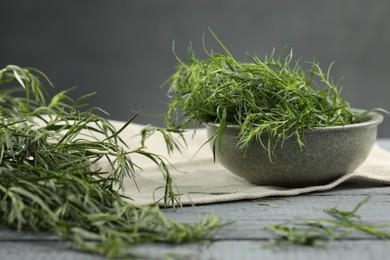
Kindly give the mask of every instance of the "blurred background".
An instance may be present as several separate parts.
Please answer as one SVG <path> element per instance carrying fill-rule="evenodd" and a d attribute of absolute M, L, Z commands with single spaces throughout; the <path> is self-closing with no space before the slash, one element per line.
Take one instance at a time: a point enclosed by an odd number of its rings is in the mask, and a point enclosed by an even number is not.
<path fill-rule="evenodd" d="M 126 120 L 139 110 L 142 114 L 136 119 L 136 123 L 162 125 L 164 120 L 161 116 L 167 109 L 167 88 L 161 88 L 162 83 L 174 72 L 176 63 L 171 49 L 174 40 L 176 52 L 181 57 L 186 56 L 190 41 L 199 54 L 203 53 L 202 36 L 206 31 L 206 45 L 209 49 L 220 50 L 208 32 L 208 26 L 214 31 L 238 60 L 246 60 L 245 51 L 263 57 L 275 47 L 277 51 L 286 45 L 293 49 L 295 57 L 301 57 L 305 60 L 318 59 L 323 68 L 327 68 L 331 62 L 336 61 L 331 74 L 337 80 L 342 78 L 343 94 L 353 107 L 366 108 L 382 107 L 390 111 L 390 1 L 338 0 L 319 1 L 307 0 L 284 1 L 246 0 L 235 1 L 219 0 L 200 0 L 194 1 L 172 0 L 167 1 L 147 0 L 132 1 L 124 0 L 107 1 L 99 0 L 71 0 L 63 1 L 41 0 L 2 0 L 0 8 L 0 68 L 10 64 L 35 67 L 45 72 L 54 83 L 56 92 L 76 85 L 78 89 L 72 93 L 74 97 L 97 91 L 96 95 L 89 100 L 90 104 L 110 112 L 110 119 Z M 386 116 L 379 130 L 379 137 L 390 137 L 390 116 Z"/>

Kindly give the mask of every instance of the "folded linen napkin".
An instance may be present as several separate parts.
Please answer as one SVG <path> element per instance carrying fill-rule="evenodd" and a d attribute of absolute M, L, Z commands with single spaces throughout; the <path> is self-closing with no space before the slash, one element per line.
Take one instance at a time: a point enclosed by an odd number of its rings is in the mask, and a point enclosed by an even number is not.
<path fill-rule="evenodd" d="M 271 186 L 260 186 L 252 184 L 231 173 L 218 163 L 214 163 L 211 149 L 208 144 L 202 147 L 207 139 L 206 129 L 197 129 L 196 134 L 190 130 L 184 134 L 187 142 L 187 148 L 183 149 L 182 153 L 177 152 L 172 155 L 167 154 L 166 147 L 162 136 L 157 133 L 153 135 L 146 141 L 147 150 L 165 156 L 172 165 L 171 171 L 181 197 L 181 204 L 203 204 L 232 201 L 247 199 L 255 199 L 272 196 L 291 196 L 309 192 L 329 190 L 344 182 L 354 180 L 368 185 L 377 184 L 390 184 L 390 153 L 376 145 L 367 159 L 357 170 L 334 181 L 325 185 L 296 188 L 287 188 Z M 140 205 L 150 204 L 163 197 L 164 187 L 163 175 L 155 164 L 145 157 L 136 155 L 131 159 L 144 170 L 137 171 L 135 178 L 136 186 L 133 179 L 125 179 L 125 194 L 133 199 L 133 203 Z M 120 134 L 129 147 L 138 147 L 140 139 L 139 132 L 145 125 L 132 124 Z M 97 166 L 107 171 L 110 167 L 107 161 L 101 160 Z M 116 128 L 120 129 L 124 122 L 116 121 L 111 121 Z"/>

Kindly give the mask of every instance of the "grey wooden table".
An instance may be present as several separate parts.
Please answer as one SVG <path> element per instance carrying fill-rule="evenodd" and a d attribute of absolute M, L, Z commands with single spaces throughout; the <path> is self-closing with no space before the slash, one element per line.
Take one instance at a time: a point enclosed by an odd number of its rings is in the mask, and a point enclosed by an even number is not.
<path fill-rule="evenodd" d="M 244 201 L 206 205 L 194 207 L 185 207 L 179 210 L 163 209 L 166 214 L 176 220 L 184 222 L 193 222 L 214 212 L 218 216 L 225 220 L 232 220 L 236 222 L 219 232 L 212 240 L 203 243 L 174 245 L 158 244 L 141 245 L 135 248 L 134 252 L 144 255 L 148 259 L 192 259 L 313 259 L 317 260 L 326 259 L 390 259 L 390 240 L 381 240 L 358 233 L 351 236 L 344 240 L 335 242 L 323 248 L 315 248 L 299 246 L 279 247 L 267 247 L 269 238 L 273 236 L 264 229 L 265 225 L 282 223 L 287 220 L 292 220 L 296 217 L 326 217 L 322 209 L 337 206 L 343 209 L 350 209 L 360 201 L 370 195 L 371 200 L 360 209 L 359 213 L 364 220 L 375 224 L 390 224 L 390 186 L 361 186 L 351 183 L 346 183 L 330 191 L 307 194 L 293 197 L 276 198 L 269 201 L 274 207 L 262 205 L 257 201 Z M 0 227 L 0 260 L 41 259 L 72 260 L 81 259 L 105 259 L 99 256 L 88 254 L 72 249 L 70 243 L 65 241 L 58 241 L 55 236 L 48 234 L 41 234 L 19 233 L 11 231 L 4 227 Z M 390 139 L 377 141 L 380 145 L 390 151 Z"/>

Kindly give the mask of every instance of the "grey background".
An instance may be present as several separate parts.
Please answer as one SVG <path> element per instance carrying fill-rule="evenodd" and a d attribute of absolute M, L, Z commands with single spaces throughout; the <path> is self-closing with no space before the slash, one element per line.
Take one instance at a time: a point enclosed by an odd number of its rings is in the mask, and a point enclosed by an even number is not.
<path fill-rule="evenodd" d="M 57 91 L 73 86 L 78 87 L 73 96 L 77 96 L 97 91 L 97 95 L 90 99 L 90 103 L 109 111 L 112 119 L 126 120 L 136 111 L 143 111 L 135 122 L 162 125 L 163 118 L 155 115 L 165 113 L 167 106 L 166 88 L 160 88 L 161 84 L 173 73 L 176 62 L 172 54 L 172 40 L 176 42 L 176 50 L 179 56 L 185 56 L 190 41 L 198 52 L 202 52 L 201 36 L 210 26 L 238 60 L 245 60 L 245 51 L 258 54 L 261 58 L 275 46 L 277 50 L 286 45 L 293 49 L 296 57 L 302 57 L 306 60 L 318 59 L 323 67 L 327 67 L 332 61 L 336 62 L 332 73 L 335 79 L 342 78 L 343 94 L 350 102 L 353 107 L 367 108 L 380 107 L 390 110 L 389 66 L 390 56 L 390 1 L 339 0 L 317 1 L 309 0 L 283 1 L 279 0 L 267 1 L 243 0 L 239 1 L 211 0 L 186 1 L 182 0 L 157 1 L 153 0 L 132 1 L 128 0 L 103 1 L 93 0 L 70 0 L 66 1 L 38 0 L 33 1 L 7 0 L 0 3 L 0 67 L 10 64 L 35 67 L 44 71 L 55 83 Z M 390 137 L 390 116 L 386 116 L 379 132 L 380 137 Z M 206 33 L 206 44 L 211 49 L 217 48 L 210 35 Z"/>

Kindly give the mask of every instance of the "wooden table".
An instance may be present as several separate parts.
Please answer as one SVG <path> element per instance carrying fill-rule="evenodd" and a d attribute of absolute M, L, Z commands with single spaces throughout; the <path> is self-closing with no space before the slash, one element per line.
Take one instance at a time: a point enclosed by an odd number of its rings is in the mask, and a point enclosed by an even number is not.
<path fill-rule="evenodd" d="M 276 198 L 265 201 L 244 201 L 206 205 L 194 207 L 185 207 L 181 209 L 162 209 L 166 214 L 176 220 L 184 222 L 193 222 L 214 212 L 218 216 L 225 220 L 234 220 L 235 223 L 227 227 L 217 234 L 211 241 L 195 244 L 168 245 L 164 244 L 152 244 L 135 247 L 134 252 L 145 255 L 147 259 L 196 259 L 311 259 L 319 260 L 354 259 L 390 259 L 390 240 L 381 240 L 359 233 L 351 235 L 345 240 L 334 242 L 323 248 L 316 248 L 300 246 L 276 247 L 267 247 L 269 238 L 273 236 L 263 228 L 267 225 L 282 223 L 287 220 L 292 220 L 296 217 L 328 217 L 322 210 L 338 205 L 338 208 L 351 210 L 358 202 L 370 195 L 371 200 L 360 209 L 359 213 L 364 220 L 376 224 L 390 224 L 390 186 L 360 186 L 349 182 L 327 192 L 320 192 L 290 197 Z M 46 233 L 35 235 L 26 232 L 18 233 L 0 227 L 0 260 L 41 259 L 71 260 L 100 259 L 105 258 L 72 249 L 70 242 L 57 240 L 55 236 Z M 377 142 L 383 147 L 390 151 L 390 139 L 382 139 Z M 273 205 L 267 206 L 266 202 Z"/>

